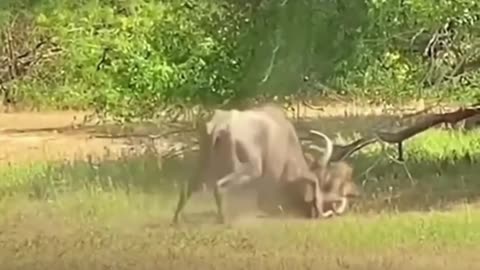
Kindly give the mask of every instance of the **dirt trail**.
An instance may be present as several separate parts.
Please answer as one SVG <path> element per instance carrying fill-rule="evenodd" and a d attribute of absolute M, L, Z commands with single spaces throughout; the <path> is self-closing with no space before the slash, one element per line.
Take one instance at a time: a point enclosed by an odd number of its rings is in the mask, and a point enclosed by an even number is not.
<path fill-rule="evenodd" d="M 95 136 L 104 133 L 113 134 L 119 130 L 118 126 L 80 126 L 87 112 L 70 111 L 28 112 L 0 113 L 0 164 L 11 162 L 35 161 L 49 159 L 70 159 L 76 157 L 83 157 L 87 155 L 104 155 L 107 149 L 113 155 L 117 155 L 124 149 L 131 147 L 126 137 L 116 139 Z M 300 117 L 336 116 L 338 118 L 332 120 L 324 119 L 318 123 L 318 127 L 328 130 L 330 126 L 338 126 L 339 121 L 338 117 L 344 117 L 349 119 L 349 123 L 344 123 L 340 126 L 360 131 L 369 127 L 361 121 L 371 122 L 376 118 L 375 122 L 385 122 L 381 116 L 385 114 L 385 106 L 379 106 L 344 103 L 325 103 L 318 104 L 323 107 L 323 111 L 310 110 L 300 105 Z M 129 134 L 154 134 L 159 132 L 158 127 L 152 129 L 148 126 L 138 125 Z M 418 104 L 414 109 L 424 108 L 425 104 Z M 369 120 L 361 118 L 366 116 L 373 118 Z M 290 117 L 296 114 L 289 112 Z"/>
<path fill-rule="evenodd" d="M 107 150 L 114 154 L 119 153 L 123 149 L 129 147 L 127 140 L 123 139 L 99 138 L 92 135 L 98 129 L 92 125 L 78 128 L 86 114 L 83 112 L 67 112 L 15 113 L 0 114 L 0 164 L 11 162 L 28 162 L 49 159 L 57 159 L 81 157 L 88 155 L 100 156 L 105 154 Z"/>

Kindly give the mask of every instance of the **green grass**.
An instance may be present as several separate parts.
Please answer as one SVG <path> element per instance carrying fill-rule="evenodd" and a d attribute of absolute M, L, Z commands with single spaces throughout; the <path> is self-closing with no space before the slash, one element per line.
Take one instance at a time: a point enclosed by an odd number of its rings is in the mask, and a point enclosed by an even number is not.
<path fill-rule="evenodd" d="M 177 196 L 176 183 L 190 174 L 189 160 L 162 163 L 152 154 L 115 158 L 107 156 L 99 161 L 80 160 L 11 165 L 0 168 L 0 235 L 1 257 L 17 259 L 3 261 L 0 265 L 13 269 L 25 268 L 42 269 L 46 267 L 78 269 L 85 267 L 123 269 L 141 268 L 170 269 L 176 268 L 199 269 L 289 269 L 294 268 L 359 269 L 478 269 L 480 246 L 480 210 L 475 206 L 480 190 L 478 178 L 480 157 L 480 134 L 433 130 L 413 138 L 406 143 L 407 161 L 402 165 L 383 157 L 379 147 L 372 147 L 354 156 L 351 162 L 356 168 L 356 181 L 363 184 L 365 195 L 346 216 L 324 221 L 240 218 L 230 226 L 212 224 L 215 207 L 210 193 L 197 195 L 186 205 L 184 222 L 175 228 L 169 224 Z M 412 178 L 407 177 L 407 169 Z"/>

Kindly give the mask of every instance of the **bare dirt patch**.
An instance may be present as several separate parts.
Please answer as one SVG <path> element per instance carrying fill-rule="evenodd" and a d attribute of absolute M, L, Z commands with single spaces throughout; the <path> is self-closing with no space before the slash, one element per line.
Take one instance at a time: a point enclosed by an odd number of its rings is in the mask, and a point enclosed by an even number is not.
<path fill-rule="evenodd" d="M 0 163 L 17 162 L 29 162 L 45 160 L 71 159 L 75 158 L 84 159 L 88 155 L 100 157 L 108 153 L 112 156 L 117 156 L 124 150 L 132 146 L 127 137 L 123 136 L 117 137 L 106 136 L 111 135 L 109 131 L 113 128 L 120 129 L 117 125 L 98 125 L 88 124 L 82 125 L 82 121 L 87 113 L 83 112 L 38 112 L 36 113 L 16 113 L 0 114 L 0 142 L 1 146 L 0 157 Z"/>
<path fill-rule="evenodd" d="M 7 269 L 37 269 L 54 268 L 84 269 L 88 267 L 95 269 L 222 269 L 226 268 L 237 269 L 255 268 L 268 269 L 316 268 L 341 269 L 478 269 L 478 240 L 474 230 L 478 223 L 476 215 L 458 213 L 450 218 L 447 214 L 433 218 L 428 214 L 421 218 L 403 213 L 386 218 L 374 212 L 344 217 L 320 222 L 286 218 L 256 218 L 254 197 L 246 191 L 227 198 L 227 208 L 229 200 L 234 226 L 217 226 L 210 221 L 215 220 L 215 205 L 211 191 L 196 193 L 196 198 L 188 203 L 185 218 L 177 228 L 171 228 L 169 224 L 177 198 L 171 202 L 150 185 L 146 192 L 127 192 L 121 188 L 112 192 L 100 192 L 85 190 L 63 194 L 52 201 L 46 199 L 12 198 L 9 204 L 0 204 L 0 210 L 5 212 L 0 222 L 0 257 L 15 260 L 0 259 L 0 264 Z M 160 134 L 166 131 L 160 127 L 136 127 L 127 132 L 117 126 L 75 126 L 82 120 L 84 113 L 68 112 L 51 112 L 47 113 L 28 113 L 0 114 L 0 163 L 52 159 L 83 158 L 87 155 L 102 155 L 108 152 L 119 153 L 132 146 L 127 134 Z M 111 177 L 116 180 L 139 185 L 174 179 L 161 174 L 159 168 L 149 160 L 124 162 L 104 162 L 96 173 L 104 179 Z M 306 124 L 325 130 L 331 135 L 341 131 L 342 135 L 357 132 L 365 132 L 376 123 L 389 120 L 385 116 L 365 114 L 346 117 L 341 113 L 333 113 L 321 119 L 310 119 Z M 79 169 L 72 164 L 63 174 L 82 181 L 89 179 L 90 168 Z M 171 169 L 190 174 L 182 161 Z M 123 133 L 121 137 L 106 138 L 108 133 Z M 388 167 L 388 174 L 395 174 L 397 170 Z M 380 207 L 385 208 L 386 204 L 382 199 Z"/>
<path fill-rule="evenodd" d="M 107 151 L 114 155 L 131 146 L 127 139 L 130 135 L 134 136 L 140 134 L 145 137 L 152 133 L 160 133 L 164 131 L 157 127 L 153 128 L 143 124 L 132 127 L 127 131 L 120 126 L 111 124 L 98 126 L 91 125 L 82 125 L 85 116 L 89 114 L 88 112 L 69 111 L 52 111 L 50 112 L 28 112 L 0 113 L 0 144 L 3 148 L 0 152 L 0 163 L 59 159 L 65 158 L 70 159 L 75 157 L 83 158 L 87 155 L 102 155 Z M 291 108 L 297 111 L 289 111 L 288 115 L 297 123 L 296 117 L 304 118 L 296 124 L 300 127 L 306 124 L 314 126 L 328 131 L 342 129 L 342 133 L 363 132 L 367 131 L 373 126 L 390 121 L 393 115 L 421 110 L 429 106 L 422 101 L 413 103 L 397 108 L 383 104 L 375 105 L 356 102 L 343 102 L 328 100 L 316 102 L 323 110 L 315 110 L 296 104 Z M 323 118 L 317 121 L 311 118 Z M 120 132 L 123 136 L 116 136 Z M 112 136 L 98 136 L 107 134 Z"/>

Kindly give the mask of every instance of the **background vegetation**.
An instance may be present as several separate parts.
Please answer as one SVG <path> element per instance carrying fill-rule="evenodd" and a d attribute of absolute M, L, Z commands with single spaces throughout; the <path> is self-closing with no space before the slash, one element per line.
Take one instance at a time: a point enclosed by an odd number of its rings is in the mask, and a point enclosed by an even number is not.
<path fill-rule="evenodd" d="M 338 96 L 384 103 L 428 99 L 474 103 L 480 101 L 480 2 L 473 0 L 242 0 L 1 0 L 0 5 L 0 91 L 3 102 L 34 108 L 87 109 L 119 119 L 152 118 L 166 109 L 195 106 L 232 106 L 260 98 L 289 97 L 304 99 L 319 96 Z M 242 219 L 232 227 L 212 225 L 214 204 L 210 194 L 199 200 L 197 195 L 188 203 L 182 226 L 170 229 L 169 224 L 178 193 L 171 191 L 192 174 L 189 166 L 192 156 L 164 161 L 160 152 L 138 143 L 143 152 L 128 144 L 126 154 L 107 154 L 99 158 L 83 152 L 89 158 L 47 158 L 46 140 L 62 139 L 67 152 L 77 146 L 88 152 L 86 141 L 96 133 L 76 131 L 44 136 L 31 133 L 8 135 L 1 126 L 2 145 L 17 145 L 24 156 L 36 156 L 41 162 L 17 162 L 13 149 L 0 151 L 0 264 L 9 269 L 56 267 L 74 269 L 96 268 L 122 269 L 143 268 L 240 269 L 253 268 L 270 269 L 317 268 L 342 269 L 478 269 L 480 214 L 478 210 L 480 139 L 476 131 L 430 130 L 406 142 L 406 162 L 399 162 L 386 157 L 387 150 L 371 147 L 351 157 L 357 183 L 362 185 L 365 196 L 355 204 L 347 216 L 323 222 L 307 222 Z M 309 126 L 349 139 L 354 132 L 365 131 L 382 121 L 380 116 L 362 118 L 345 116 L 323 117 Z M 112 138 L 108 147 L 97 139 L 92 148 L 125 147 L 124 142 Z M 237 204 L 243 206 L 256 200 L 245 198 Z M 170 142 L 160 140 L 161 148 L 168 148 Z M 168 125 L 162 122 L 158 128 L 164 133 Z M 34 115 L 31 122 L 47 121 Z"/>
<path fill-rule="evenodd" d="M 19 1 L 2 1 L 0 55 L 0 81 L 9 99 L 36 107 L 87 108 L 121 117 L 150 117 L 166 106 L 199 104 L 210 105 L 232 103 L 262 96 L 313 95 L 345 95 L 350 97 L 374 99 L 378 101 L 395 101 L 400 99 L 445 98 L 467 101 L 478 100 L 480 56 L 479 52 L 480 4 L 474 0 L 436 1 L 404 0 L 384 1 L 373 0 L 357 1 L 292 0 L 202 1 L 177 0 L 159 1 L 135 0 L 88 0 L 76 1 L 54 0 L 23 0 Z"/>
<path fill-rule="evenodd" d="M 40 268 L 52 267 L 62 269 L 68 264 L 70 269 L 83 269 L 87 266 L 121 269 L 125 267 L 168 269 L 177 266 L 185 269 L 256 268 L 260 266 L 265 269 L 290 269 L 297 267 L 340 269 L 432 269 L 475 269 L 478 265 L 480 213 L 478 209 L 478 197 L 480 190 L 478 179 L 478 163 L 480 159 L 480 138 L 477 133 L 469 134 L 440 130 L 431 130 L 411 140 L 407 147 L 408 159 L 403 165 L 382 157 L 381 148 L 370 148 L 354 157 L 355 179 L 363 188 L 365 196 L 354 204 L 347 216 L 321 221 L 311 222 L 284 219 L 259 219 L 251 216 L 256 201 L 252 195 L 228 196 L 227 209 L 234 221 L 232 226 L 215 225 L 215 204 L 210 193 L 196 193 L 189 202 L 179 226 L 169 227 L 178 192 L 170 192 L 177 182 L 193 173 L 184 167 L 193 156 L 184 159 L 160 160 L 155 152 L 119 155 L 108 153 L 99 158 L 36 162 L 32 164 L 18 163 L 0 165 L 0 230 L 1 257 L 16 259 L 0 262 L 9 269 Z M 349 120 L 353 124 L 366 124 L 357 118 Z M 334 126 L 338 121 L 331 121 Z"/>

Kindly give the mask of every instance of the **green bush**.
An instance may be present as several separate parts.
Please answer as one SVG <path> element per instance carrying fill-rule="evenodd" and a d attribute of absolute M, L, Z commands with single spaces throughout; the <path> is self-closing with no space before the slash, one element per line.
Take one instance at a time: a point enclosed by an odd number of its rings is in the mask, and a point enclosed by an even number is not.
<path fill-rule="evenodd" d="M 83 1 L 74 3 L 64 2 L 45 2 L 34 8 L 32 14 L 22 15 L 31 18 L 31 24 L 36 25 L 36 30 L 29 33 L 34 36 L 31 41 L 45 37 L 59 45 L 64 51 L 53 65 L 44 64 L 40 70 L 46 77 L 18 81 L 16 85 L 25 98 L 41 104 L 67 104 L 74 107 L 93 107 L 123 117 L 143 116 L 148 118 L 161 104 L 181 102 L 218 102 L 233 95 L 232 85 L 239 73 L 240 61 L 235 53 L 238 38 L 244 25 L 243 14 L 232 5 L 215 1 L 203 1 L 193 4 L 183 1 Z"/>
<path fill-rule="evenodd" d="M 73 2 L 62 0 L 4 1 L 0 19 L 3 31 L 10 28 L 18 37 L 18 44 L 28 44 L 30 48 L 41 39 L 49 40 L 62 49 L 62 53 L 50 61 L 37 64 L 34 72 L 14 81 L 13 87 L 24 102 L 57 107 L 90 108 L 124 118 L 152 116 L 167 104 L 215 104 L 251 98 L 258 95 L 275 96 L 298 94 L 301 89 L 308 94 L 328 94 L 333 92 L 353 96 L 389 100 L 429 97 L 446 97 L 469 101 L 480 98 L 478 72 L 480 52 L 475 44 L 479 41 L 480 4 L 473 0 L 449 1 L 324 1 L 278 1 L 268 0 L 258 1 L 208 0 L 202 1 L 174 0 L 165 1 L 87 0 Z M 7 44 L 2 38 L 2 47 Z M 20 55 L 24 48 L 17 50 Z M 308 85 L 303 81 L 308 77 Z"/>

